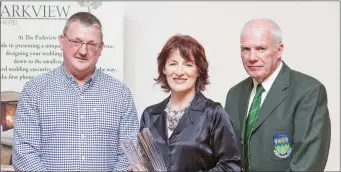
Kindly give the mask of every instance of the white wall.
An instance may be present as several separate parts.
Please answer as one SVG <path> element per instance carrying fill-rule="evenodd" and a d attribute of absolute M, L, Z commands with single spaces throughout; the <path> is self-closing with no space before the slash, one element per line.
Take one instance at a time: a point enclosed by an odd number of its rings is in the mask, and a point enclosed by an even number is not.
<path fill-rule="evenodd" d="M 283 60 L 292 68 L 313 76 L 321 81 L 326 87 L 328 95 L 328 103 L 332 125 L 332 142 L 326 171 L 340 171 L 340 164 L 340 136 L 340 107 L 340 48 L 340 2 L 334 2 L 204 2 L 173 2 L 124 2 L 124 81 L 132 91 L 139 116 L 147 106 L 157 103 L 165 98 L 167 94 L 163 93 L 158 85 L 154 85 L 154 79 L 157 75 L 157 67 L 156 58 L 167 39 L 177 33 L 181 33 L 191 35 L 201 43 L 206 49 L 209 65 L 209 71 L 211 84 L 204 93 L 208 97 L 224 105 L 227 91 L 234 85 L 246 77 L 247 75 L 243 68 L 239 53 L 239 38 L 241 29 L 248 20 L 259 17 L 270 18 L 277 22 L 282 29 L 284 38 L 284 51 Z"/>

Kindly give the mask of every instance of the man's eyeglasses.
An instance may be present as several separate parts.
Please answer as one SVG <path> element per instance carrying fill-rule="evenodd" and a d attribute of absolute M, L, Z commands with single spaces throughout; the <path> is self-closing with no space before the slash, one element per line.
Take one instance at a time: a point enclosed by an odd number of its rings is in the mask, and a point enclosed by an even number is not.
<path fill-rule="evenodd" d="M 69 42 L 72 47 L 79 48 L 84 44 L 86 44 L 86 47 L 88 51 L 93 51 L 93 52 L 98 50 L 101 46 L 101 45 L 95 43 L 89 42 L 85 42 L 78 40 L 74 40 L 67 37 L 69 36 L 64 35 L 65 38 L 67 38 Z"/>

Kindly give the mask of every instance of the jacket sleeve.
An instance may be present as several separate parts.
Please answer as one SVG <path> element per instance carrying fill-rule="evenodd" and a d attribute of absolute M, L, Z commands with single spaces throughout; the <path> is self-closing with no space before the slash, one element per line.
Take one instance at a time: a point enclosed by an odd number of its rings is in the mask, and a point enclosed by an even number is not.
<path fill-rule="evenodd" d="M 328 156 L 330 144 L 331 134 L 331 128 L 329 114 L 327 106 L 327 95 L 325 87 L 321 84 L 317 84 L 305 94 L 302 100 L 298 106 L 296 110 L 294 122 L 293 150 L 293 153 L 289 171 L 324 171 Z"/>
<path fill-rule="evenodd" d="M 218 160 L 216 165 L 217 166 L 207 171 L 241 171 L 240 165 L 241 161 L 239 149 L 237 143 L 236 138 L 231 122 L 230 117 L 220 104 L 215 107 L 214 113 L 216 113 L 213 118 L 211 125 L 211 134 L 212 139 L 211 144 L 214 157 Z"/>
<path fill-rule="evenodd" d="M 18 104 L 16 111 L 14 123 L 13 142 L 13 150 L 12 154 L 13 161 L 13 165 L 16 171 L 48 171 L 43 165 L 40 159 L 41 153 L 41 138 L 40 127 L 39 112 L 37 104 L 38 97 L 37 96 L 37 89 L 32 82 L 27 82 L 23 88 L 21 92 Z"/>

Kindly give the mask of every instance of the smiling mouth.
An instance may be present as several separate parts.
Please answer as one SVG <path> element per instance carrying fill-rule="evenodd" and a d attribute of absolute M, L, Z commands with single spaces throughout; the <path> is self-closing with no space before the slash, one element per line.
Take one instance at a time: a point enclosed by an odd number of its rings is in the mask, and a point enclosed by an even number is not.
<path fill-rule="evenodd" d="M 173 79 L 175 82 L 180 84 L 186 82 L 187 79 L 181 78 L 173 78 Z"/>

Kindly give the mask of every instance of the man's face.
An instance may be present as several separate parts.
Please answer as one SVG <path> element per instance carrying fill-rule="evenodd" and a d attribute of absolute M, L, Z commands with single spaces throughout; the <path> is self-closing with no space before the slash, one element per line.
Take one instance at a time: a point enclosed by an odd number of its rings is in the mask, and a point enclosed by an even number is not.
<path fill-rule="evenodd" d="M 254 78 L 259 83 L 263 82 L 267 77 L 273 73 L 280 63 L 282 53 L 283 45 L 281 42 L 279 45 L 275 46 L 270 30 L 263 27 L 249 26 L 251 27 L 246 27 L 243 31 L 241 38 L 241 56 L 245 70 L 246 70 L 250 77 Z"/>
<path fill-rule="evenodd" d="M 95 26 L 85 26 L 79 22 L 74 22 L 70 24 L 70 25 L 65 35 L 60 36 L 60 46 L 63 52 L 64 58 L 64 64 L 67 70 L 75 74 L 87 73 L 93 70 L 103 49 L 103 43 L 100 36 L 100 30 Z M 83 44 L 81 43 L 87 43 L 89 44 Z"/>

